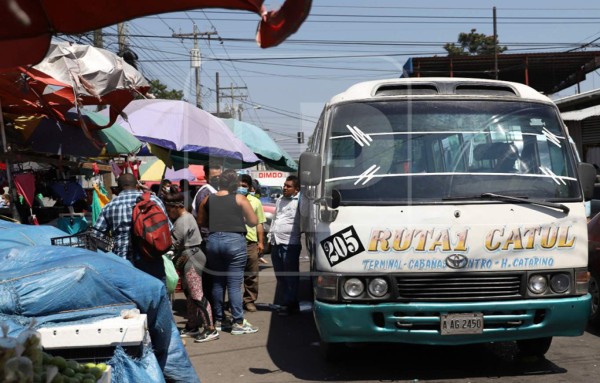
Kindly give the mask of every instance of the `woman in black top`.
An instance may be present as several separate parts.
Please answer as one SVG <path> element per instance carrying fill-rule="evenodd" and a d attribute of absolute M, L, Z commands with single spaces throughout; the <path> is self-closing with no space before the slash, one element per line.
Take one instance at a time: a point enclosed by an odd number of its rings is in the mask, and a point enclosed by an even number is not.
<path fill-rule="evenodd" d="M 202 202 L 198 214 L 201 225 L 209 228 L 209 232 L 207 247 L 209 272 L 213 273 L 212 300 L 216 330 L 223 330 L 225 320 L 223 302 L 226 288 L 228 292 L 233 322 L 231 333 L 235 335 L 251 333 L 259 331 L 243 318 L 242 292 L 241 288 L 244 270 L 247 261 L 246 242 L 246 230 L 245 225 L 253 226 L 257 225 L 257 218 L 251 206 L 246 197 L 236 193 L 238 185 L 237 174 L 234 170 L 227 170 L 222 173 L 219 182 L 219 191 L 206 197 Z"/>

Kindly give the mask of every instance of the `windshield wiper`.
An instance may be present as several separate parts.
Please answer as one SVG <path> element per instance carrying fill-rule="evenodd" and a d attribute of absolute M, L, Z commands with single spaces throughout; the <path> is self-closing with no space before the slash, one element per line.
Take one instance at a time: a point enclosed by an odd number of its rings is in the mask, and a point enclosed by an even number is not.
<path fill-rule="evenodd" d="M 563 204 L 548 202 L 537 200 L 528 199 L 524 198 L 498 194 L 490 193 L 484 193 L 478 196 L 464 197 L 447 197 L 442 200 L 457 200 L 480 199 L 486 199 L 507 202 L 516 202 L 536 205 L 561 210 L 567 215 L 570 211 L 569 207 Z"/>

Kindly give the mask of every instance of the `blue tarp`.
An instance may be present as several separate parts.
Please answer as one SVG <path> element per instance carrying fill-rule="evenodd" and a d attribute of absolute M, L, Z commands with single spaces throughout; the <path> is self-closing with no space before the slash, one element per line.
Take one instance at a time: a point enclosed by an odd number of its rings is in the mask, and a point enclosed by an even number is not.
<path fill-rule="evenodd" d="M 6 321 L 10 329 L 9 334 L 14 337 L 35 318 L 38 327 L 51 323 L 69 324 L 94 321 L 118 315 L 121 310 L 135 307 L 147 315 L 151 343 L 158 365 L 168 381 L 187 383 L 200 382 L 182 343 L 172 316 L 171 306 L 163 282 L 135 268 L 127 261 L 111 253 L 95 252 L 77 248 L 50 246 L 50 238 L 64 236 L 64 232 L 49 226 L 31 226 L 0 222 L 0 321 Z M 122 375 L 136 375 L 131 371 L 124 371 Z"/>

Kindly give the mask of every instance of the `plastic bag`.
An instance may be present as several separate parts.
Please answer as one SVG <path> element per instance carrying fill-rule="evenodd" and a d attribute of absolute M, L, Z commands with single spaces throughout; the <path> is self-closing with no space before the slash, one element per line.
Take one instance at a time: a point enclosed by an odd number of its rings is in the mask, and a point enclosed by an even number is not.
<path fill-rule="evenodd" d="M 135 359 L 131 357 L 125 352 L 121 346 L 117 346 L 113 357 L 107 363 L 113 368 L 111 381 L 114 383 L 131 383 L 146 382 L 165 383 L 165 379 L 162 372 L 159 364 L 154 355 L 149 348 L 144 346 L 143 354 L 140 359 Z"/>
<path fill-rule="evenodd" d="M 164 254 L 163 257 L 165 271 L 166 277 L 166 286 L 169 293 L 173 293 L 177 286 L 179 280 L 179 276 L 172 261 L 167 254 Z"/>

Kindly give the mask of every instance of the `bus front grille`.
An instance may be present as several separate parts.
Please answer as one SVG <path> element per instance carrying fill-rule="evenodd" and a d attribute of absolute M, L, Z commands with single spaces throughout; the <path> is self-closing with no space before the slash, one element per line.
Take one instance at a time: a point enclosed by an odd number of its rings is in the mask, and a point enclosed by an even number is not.
<path fill-rule="evenodd" d="M 410 276 L 397 276 L 396 280 L 399 300 L 420 301 L 466 301 L 490 299 L 514 299 L 523 298 L 522 283 L 522 276 L 517 274 L 505 275 L 443 275 L 436 275 L 420 276 L 416 275 Z"/>

